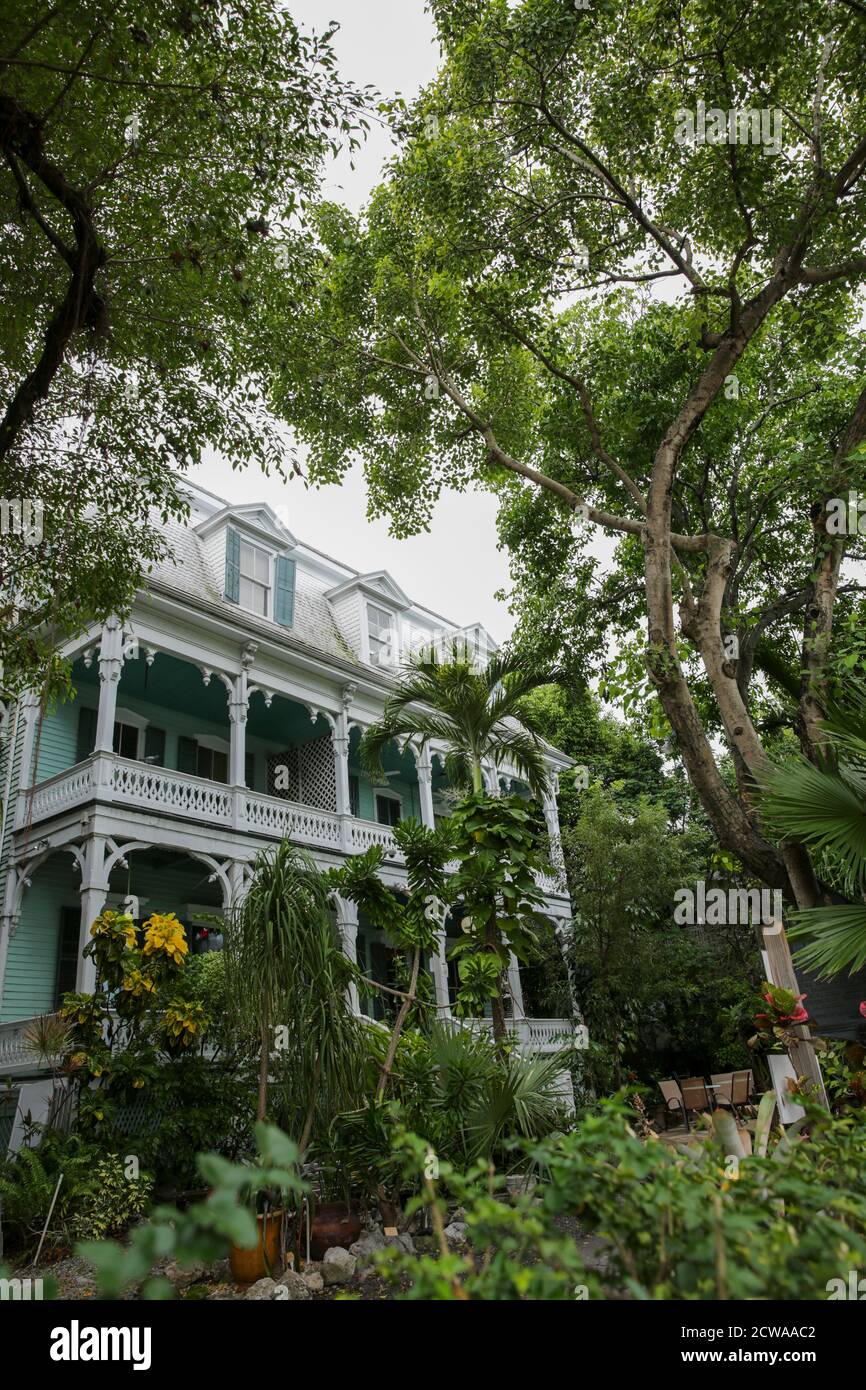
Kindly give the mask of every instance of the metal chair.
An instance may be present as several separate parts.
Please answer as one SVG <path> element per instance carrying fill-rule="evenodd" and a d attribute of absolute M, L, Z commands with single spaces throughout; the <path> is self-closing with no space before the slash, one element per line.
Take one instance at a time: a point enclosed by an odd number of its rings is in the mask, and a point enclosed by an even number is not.
<path fill-rule="evenodd" d="M 734 1107 L 747 1105 L 753 1092 L 753 1078 L 751 1070 L 745 1069 L 740 1071 L 736 1071 L 732 1074 L 731 1103 Z"/>
<path fill-rule="evenodd" d="M 692 1077 L 690 1078 L 680 1078 L 679 1082 L 683 1097 L 685 1111 L 708 1111 L 712 1109 L 712 1100 L 703 1077 Z"/>
<path fill-rule="evenodd" d="M 733 1072 L 720 1074 L 711 1074 L 710 1079 L 713 1085 L 714 1103 L 729 1106 L 733 1104 L 732 1095 Z"/>
<path fill-rule="evenodd" d="M 681 1090 L 676 1080 L 666 1080 L 657 1082 L 665 1103 L 665 1127 L 668 1128 L 668 1116 L 678 1112 L 682 1117 L 688 1130 L 688 1120 Z"/>

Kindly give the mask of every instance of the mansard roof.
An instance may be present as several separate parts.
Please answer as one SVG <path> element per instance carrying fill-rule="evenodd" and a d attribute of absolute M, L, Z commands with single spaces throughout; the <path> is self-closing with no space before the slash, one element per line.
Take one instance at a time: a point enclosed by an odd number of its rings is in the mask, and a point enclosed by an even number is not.
<path fill-rule="evenodd" d="M 399 609 L 404 610 L 412 607 L 412 602 L 387 571 L 381 570 L 367 574 L 352 576 L 326 592 L 331 603 L 356 589 L 375 600 L 377 598 Z"/>

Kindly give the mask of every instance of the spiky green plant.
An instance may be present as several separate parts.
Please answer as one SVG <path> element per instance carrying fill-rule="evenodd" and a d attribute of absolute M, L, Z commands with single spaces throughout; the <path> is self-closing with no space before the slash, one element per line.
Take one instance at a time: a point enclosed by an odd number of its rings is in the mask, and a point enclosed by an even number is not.
<path fill-rule="evenodd" d="M 360 1097 L 359 1057 L 362 1051 L 358 1021 L 351 1012 L 348 993 L 353 967 L 338 945 L 330 913 L 329 890 L 309 854 L 285 841 L 258 856 L 248 894 L 225 924 L 226 976 L 231 1008 L 238 1028 L 257 1031 L 260 1049 L 258 1116 L 263 1120 L 268 1108 L 269 1071 L 273 1068 L 279 1079 L 279 1104 L 286 1129 L 296 1137 L 301 1154 L 307 1149 L 317 1118 L 326 1121 L 333 1110 L 346 1107 Z"/>
<path fill-rule="evenodd" d="M 510 763 L 536 796 L 544 793 L 547 782 L 542 740 L 520 707 L 528 692 L 558 680 L 557 670 L 538 667 L 513 654 L 495 654 L 484 667 L 477 668 L 457 643 L 442 658 L 437 652 L 420 653 L 400 674 L 397 689 L 387 702 L 381 719 L 367 730 L 360 745 L 361 760 L 374 777 L 382 774 L 382 751 L 391 740 L 409 737 L 424 748 L 431 740 L 446 746 L 445 771 L 451 785 L 478 793 L 483 792 L 483 761 Z"/>
<path fill-rule="evenodd" d="M 799 964 L 828 978 L 846 969 L 852 974 L 866 965 L 866 688 L 854 685 L 843 705 L 836 706 L 822 725 L 826 738 L 824 759 L 817 765 L 798 754 L 774 765 L 764 779 L 761 802 L 763 816 L 779 836 L 806 845 L 849 901 L 831 903 L 793 914 L 790 937 L 803 943 L 795 955 Z"/>

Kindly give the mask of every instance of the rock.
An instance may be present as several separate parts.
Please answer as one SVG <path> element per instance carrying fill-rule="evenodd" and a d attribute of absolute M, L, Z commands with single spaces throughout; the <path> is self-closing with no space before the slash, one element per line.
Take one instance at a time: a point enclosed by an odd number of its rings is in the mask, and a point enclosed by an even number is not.
<path fill-rule="evenodd" d="M 298 1274 L 292 1270 L 286 1270 L 277 1283 L 274 1299 L 284 1301 L 302 1301 L 310 1298 L 312 1291 L 305 1276 Z"/>
<path fill-rule="evenodd" d="M 321 1293 L 324 1288 L 324 1281 L 322 1273 L 317 1270 L 305 1270 L 301 1277 L 311 1295 Z"/>
<path fill-rule="evenodd" d="M 465 1224 L 466 1220 L 466 1210 L 462 1206 L 454 1209 L 450 1218 L 451 1223 Z"/>
<path fill-rule="evenodd" d="M 468 1240 L 468 1227 L 466 1223 L 462 1222 L 452 1222 L 444 1229 L 444 1236 L 449 1245 L 460 1246 L 467 1244 Z"/>
<path fill-rule="evenodd" d="M 413 1254 L 415 1250 L 415 1244 L 412 1236 L 407 1233 L 402 1233 L 395 1236 L 385 1236 L 385 1244 L 390 1247 L 396 1247 L 408 1254 Z"/>
<path fill-rule="evenodd" d="M 246 1300 L 258 1301 L 269 1300 L 273 1299 L 276 1283 L 272 1278 L 266 1277 L 257 1281 L 248 1288 L 244 1296 Z"/>
<path fill-rule="evenodd" d="M 324 1284 L 328 1286 L 347 1283 L 355 1273 L 356 1259 L 348 1250 L 338 1246 L 327 1249 L 322 1263 L 321 1272 Z"/>
<path fill-rule="evenodd" d="M 384 1249 L 386 1245 L 393 1242 L 393 1238 L 386 1238 L 381 1229 L 368 1229 L 362 1232 L 358 1240 L 349 1247 L 349 1253 L 361 1262 L 369 1262 L 370 1258 L 374 1252 Z"/>
<path fill-rule="evenodd" d="M 427 1234 L 415 1236 L 414 1241 L 415 1251 L 420 1254 L 426 1254 L 435 1252 L 438 1248 L 438 1244 L 434 1236 Z"/>

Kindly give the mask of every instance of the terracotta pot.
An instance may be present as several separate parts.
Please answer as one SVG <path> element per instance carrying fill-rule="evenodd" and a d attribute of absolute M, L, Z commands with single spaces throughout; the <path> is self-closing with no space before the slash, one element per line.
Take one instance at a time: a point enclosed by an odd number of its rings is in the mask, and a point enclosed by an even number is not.
<path fill-rule="evenodd" d="M 348 1247 L 357 1240 L 361 1232 L 361 1219 L 359 1213 L 342 1201 L 316 1204 L 310 1230 L 310 1244 L 311 1260 L 320 1261 L 328 1249 L 335 1246 Z M 300 1246 L 302 1254 L 306 1254 L 306 1225 L 302 1217 L 300 1229 Z"/>
<path fill-rule="evenodd" d="M 264 1277 L 274 1275 L 278 1270 L 280 1259 L 280 1236 L 284 1214 L 281 1209 L 257 1216 L 258 1232 L 258 1241 L 255 1247 L 244 1249 L 235 1245 L 230 1246 L 229 1262 L 233 1279 L 240 1284 L 251 1284 Z"/>

